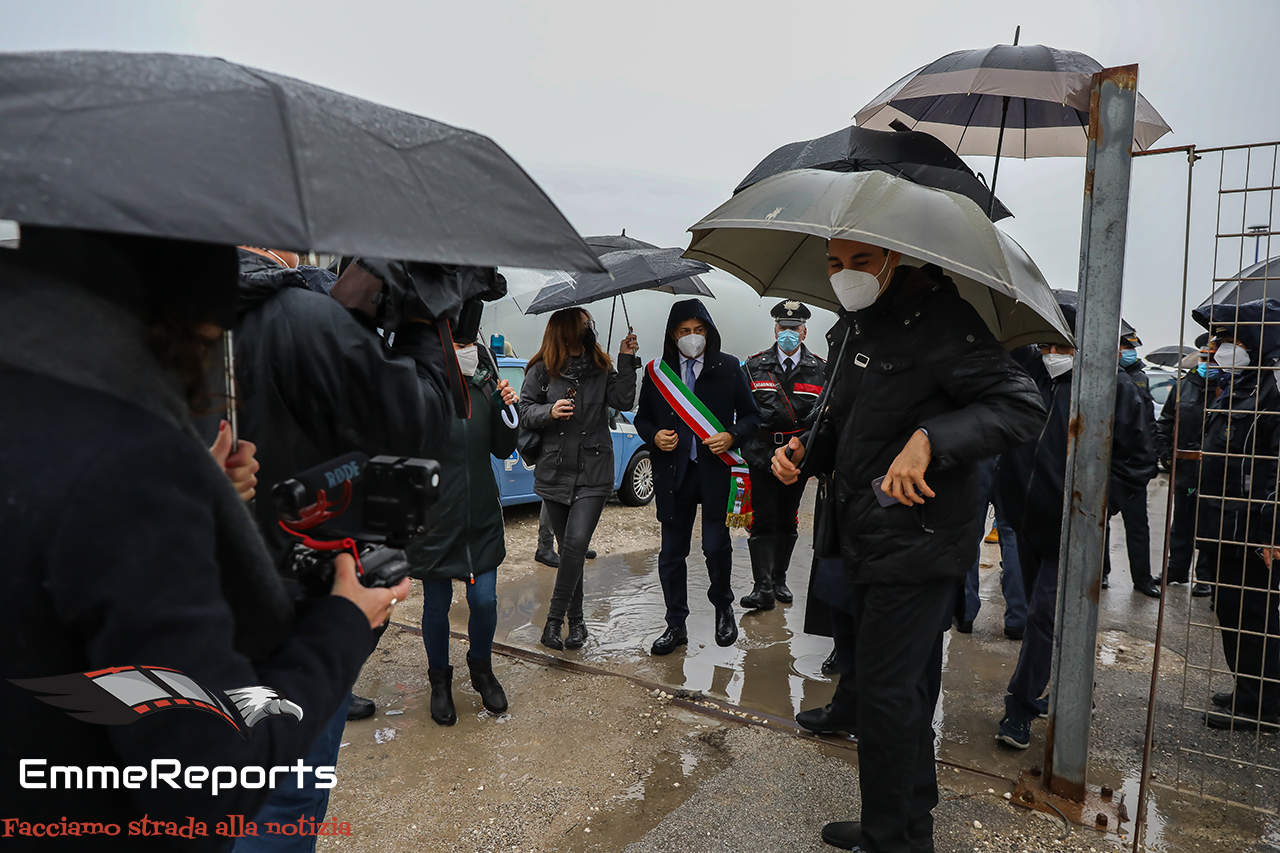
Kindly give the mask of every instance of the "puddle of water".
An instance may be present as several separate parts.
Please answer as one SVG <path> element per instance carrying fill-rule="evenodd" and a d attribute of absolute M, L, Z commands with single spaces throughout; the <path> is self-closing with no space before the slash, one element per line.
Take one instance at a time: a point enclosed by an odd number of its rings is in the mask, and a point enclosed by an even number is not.
<path fill-rule="evenodd" d="M 727 758 L 699 756 L 690 750 L 660 752 L 645 777 L 630 787 L 611 807 L 592 814 L 591 819 L 565 833 L 565 843 L 556 849 L 565 853 L 585 853 L 589 851 L 618 851 L 640 838 L 692 795 L 701 781 L 713 775 L 725 766 Z"/>

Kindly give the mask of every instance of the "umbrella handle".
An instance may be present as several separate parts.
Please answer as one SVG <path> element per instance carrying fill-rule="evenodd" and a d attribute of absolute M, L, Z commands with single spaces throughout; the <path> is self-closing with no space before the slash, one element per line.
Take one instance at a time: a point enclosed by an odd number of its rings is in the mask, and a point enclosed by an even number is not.
<path fill-rule="evenodd" d="M 505 410 L 502 411 L 501 416 L 503 423 L 513 430 L 519 426 L 518 413 L 514 405 L 508 404 Z"/>
<path fill-rule="evenodd" d="M 227 400 L 226 408 L 227 420 L 231 435 L 233 454 L 238 451 L 238 423 L 236 401 L 236 386 L 234 370 L 233 335 L 232 331 L 228 329 L 223 334 L 225 387 Z"/>

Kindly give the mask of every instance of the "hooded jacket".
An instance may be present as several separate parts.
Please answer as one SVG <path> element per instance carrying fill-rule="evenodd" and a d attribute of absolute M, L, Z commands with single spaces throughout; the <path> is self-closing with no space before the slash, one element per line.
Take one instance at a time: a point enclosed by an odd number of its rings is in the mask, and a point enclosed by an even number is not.
<path fill-rule="evenodd" d="M 642 386 L 635 424 L 638 433 L 648 446 L 653 464 L 657 519 L 664 523 L 674 520 L 673 496 L 689 464 L 691 443 L 698 441 L 698 471 L 701 482 L 702 505 L 723 512 L 728 502 L 731 469 L 717 456 L 704 447 L 647 376 Z M 702 369 L 692 391 L 733 437 L 733 447 L 738 448 L 760 429 L 760 414 L 745 373 L 737 357 L 721 351 L 721 336 L 704 304 L 697 298 L 674 303 L 670 312 L 663 338 L 663 361 L 680 376 L 681 355 L 673 337 L 675 327 L 687 319 L 699 319 L 707 329 Z M 659 450 L 654 442 L 657 432 L 665 429 L 674 430 L 678 437 L 677 447 L 670 451 Z"/>
<path fill-rule="evenodd" d="M 264 805 L 270 789 L 234 787 L 211 797 L 208 782 L 196 787 L 79 785 L 40 790 L 19 785 L 19 761 L 39 757 L 51 766 L 92 767 L 149 766 L 154 759 L 176 760 L 183 766 L 268 767 L 291 764 L 301 758 L 347 695 L 373 643 L 367 616 L 341 596 L 325 596 L 301 607 L 292 629 L 268 630 L 269 642 L 247 650 L 241 640 L 277 626 L 267 598 L 291 606 L 245 506 L 194 431 L 178 379 L 154 357 L 138 317 L 77 285 L 77 277 L 51 277 L 13 268 L 7 256 L 0 260 L 0 453 L 0 530 L 5 542 L 5 570 L 0 575 L 0 644 L 5 650 L 0 682 L 0 724 L 11 734 L 0 740 L 0 798 L 8 815 L 39 824 L 63 820 L 114 823 L 122 828 L 120 837 L 5 839 L 0 848 L 46 850 L 226 850 L 232 842 L 225 838 L 123 840 L 128 822 L 141 819 L 206 822 L 210 834 L 227 813 L 253 815 Z M 173 668 L 215 691 L 266 684 L 303 709 L 302 719 L 264 719 L 248 740 L 214 713 L 173 707 L 124 725 L 92 724 L 6 680 L 59 676 L 131 664 Z"/>
<path fill-rule="evenodd" d="M 412 567 L 411 576 L 418 579 L 450 578 L 471 581 L 477 576 L 496 569 L 505 558 L 504 523 L 497 484 L 489 458 L 506 459 L 515 449 L 518 429 L 506 425 L 501 416 L 506 407 L 497 391 L 498 368 L 487 348 L 480 345 L 480 360 L 475 374 L 468 378 L 467 386 L 471 399 L 471 417 L 466 419 L 452 418 L 450 435 L 441 454 L 441 479 L 439 487 L 440 516 L 430 533 L 411 542 L 405 550 Z"/>
<path fill-rule="evenodd" d="M 1072 381 L 1070 370 L 1054 380 L 1045 369 L 1038 346 L 1020 348 L 1013 356 L 1033 379 L 1048 410 L 1048 418 L 1038 435 L 1001 456 L 996 485 L 1005 517 L 1018 536 L 1043 554 L 1057 554 L 1060 546 Z M 1147 431 L 1147 418 L 1142 397 L 1124 369 L 1118 369 L 1113 423 L 1112 454 L 1108 501 L 1111 507 L 1117 507 L 1144 487 L 1157 472 L 1152 440 Z M 1074 329 L 1073 315 L 1068 315 Z"/>
<path fill-rule="evenodd" d="M 539 460 L 534 470 L 534 492 L 541 497 L 564 505 L 584 496 L 606 496 L 614 490 L 614 458 L 609 409 L 629 410 L 634 403 L 639 358 L 635 355 L 619 354 L 616 369 L 607 371 L 600 368 L 585 354 L 567 360 L 559 377 L 550 377 L 545 361 L 540 359 L 528 367 L 520 394 L 520 419 L 522 427 L 542 431 L 543 440 Z M 574 410 L 570 418 L 556 419 L 550 415 L 556 401 L 567 398 L 569 388 L 575 388 Z"/>
<path fill-rule="evenodd" d="M 1268 546 L 1276 544 L 1280 534 L 1276 524 L 1277 458 L 1280 453 L 1280 405 L 1277 371 L 1268 369 L 1280 365 L 1280 324 L 1280 314 L 1280 301 L 1269 299 L 1239 304 L 1219 304 L 1194 309 L 1192 319 L 1214 333 L 1225 332 L 1249 352 L 1251 365 L 1234 372 L 1222 369 L 1207 391 L 1198 494 L 1197 537 L 1213 542 L 1240 543 Z"/>
<path fill-rule="evenodd" d="M 806 441 L 805 475 L 833 473 L 841 550 L 849 581 L 861 584 L 918 584 L 963 577 L 976 560 L 980 536 L 978 515 L 986 500 L 977 493 L 977 463 L 1033 436 L 1044 422 L 1044 408 L 1035 387 L 939 268 L 898 266 L 884 293 L 870 307 L 856 312 L 840 311 L 839 321 L 829 333 L 828 384 L 837 368 L 827 410 Z M 914 433 L 926 429 L 933 454 L 924 478 L 936 496 L 915 507 L 880 504 L 871 482 L 884 475 Z"/>
<path fill-rule="evenodd" d="M 393 350 L 363 316 L 349 310 L 332 298 L 310 290 L 303 275 L 255 254 L 240 250 L 240 316 L 235 335 L 235 364 L 240 403 L 239 418 L 240 434 L 257 445 L 259 466 L 255 513 L 260 527 L 277 557 L 286 549 L 291 537 L 279 529 L 270 493 L 274 485 L 300 472 L 349 452 L 430 458 L 439 455 L 452 413 L 445 370 L 445 355 L 432 328 L 417 323 L 398 332 Z"/>

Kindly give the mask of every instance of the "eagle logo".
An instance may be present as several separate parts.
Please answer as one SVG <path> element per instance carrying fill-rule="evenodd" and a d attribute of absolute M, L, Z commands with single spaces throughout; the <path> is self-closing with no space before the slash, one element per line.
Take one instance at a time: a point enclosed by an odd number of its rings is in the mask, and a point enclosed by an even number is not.
<path fill-rule="evenodd" d="M 266 718 L 288 716 L 300 721 L 304 717 L 302 708 L 267 686 L 251 686 L 231 689 L 221 693 L 209 690 L 178 670 L 154 666 L 123 666 L 94 671 L 31 679 L 8 679 L 14 684 L 33 694 L 36 699 L 67 711 L 70 716 L 91 723 L 106 725 L 128 725 L 145 716 L 167 710 L 190 709 L 211 713 L 221 718 L 246 739 L 251 737 L 254 726 Z"/>

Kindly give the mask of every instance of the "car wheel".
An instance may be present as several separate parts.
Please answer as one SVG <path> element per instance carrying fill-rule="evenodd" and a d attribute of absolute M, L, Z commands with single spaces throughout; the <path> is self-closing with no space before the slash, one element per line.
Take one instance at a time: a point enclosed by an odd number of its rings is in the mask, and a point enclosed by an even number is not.
<path fill-rule="evenodd" d="M 653 467 L 649 452 L 643 449 L 636 452 L 629 462 L 617 493 L 620 501 L 627 506 L 642 506 L 651 502 L 654 496 Z"/>

